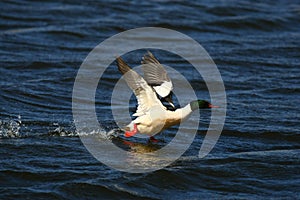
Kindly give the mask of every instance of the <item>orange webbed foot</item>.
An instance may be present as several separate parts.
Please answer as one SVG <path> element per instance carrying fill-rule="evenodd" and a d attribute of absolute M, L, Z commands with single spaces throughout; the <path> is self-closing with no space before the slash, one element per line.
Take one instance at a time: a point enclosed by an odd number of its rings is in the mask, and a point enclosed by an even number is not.
<path fill-rule="evenodd" d="M 135 124 L 134 123 L 134 127 L 132 131 L 126 131 L 124 135 L 126 137 L 131 137 L 135 135 L 138 131 L 137 129 L 137 125 Z"/>

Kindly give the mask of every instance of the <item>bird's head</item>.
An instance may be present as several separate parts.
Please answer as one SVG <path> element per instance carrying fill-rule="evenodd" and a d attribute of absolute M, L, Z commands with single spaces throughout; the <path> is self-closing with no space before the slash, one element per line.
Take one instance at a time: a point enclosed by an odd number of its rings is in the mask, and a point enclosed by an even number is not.
<path fill-rule="evenodd" d="M 191 108 L 193 111 L 197 109 L 212 108 L 219 108 L 219 106 L 212 105 L 212 104 L 205 100 L 195 100 L 197 101 L 192 101 L 190 104 Z"/>

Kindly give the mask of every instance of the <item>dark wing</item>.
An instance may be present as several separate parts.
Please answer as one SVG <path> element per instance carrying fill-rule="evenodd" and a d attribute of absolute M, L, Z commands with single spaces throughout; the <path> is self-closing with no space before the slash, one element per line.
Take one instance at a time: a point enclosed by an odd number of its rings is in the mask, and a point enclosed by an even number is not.
<path fill-rule="evenodd" d="M 174 107 L 172 100 L 172 96 L 171 92 L 173 89 L 173 85 L 171 80 L 168 75 L 166 70 L 165 69 L 150 51 L 148 51 L 143 57 L 141 62 L 143 67 L 144 75 L 144 77 L 148 84 L 153 87 L 157 94 L 163 98 L 167 98 L 166 100 Z"/>
<path fill-rule="evenodd" d="M 147 53 L 147 54 L 144 55 L 141 62 L 143 65 L 144 77 L 148 84 L 152 86 L 158 86 L 165 82 L 171 82 L 166 70 L 164 68 L 149 50 Z"/>

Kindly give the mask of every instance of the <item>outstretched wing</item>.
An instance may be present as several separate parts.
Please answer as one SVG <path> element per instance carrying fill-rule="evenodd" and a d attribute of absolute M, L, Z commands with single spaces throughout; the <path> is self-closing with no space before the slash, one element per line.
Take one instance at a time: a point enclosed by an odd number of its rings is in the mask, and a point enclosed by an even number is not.
<path fill-rule="evenodd" d="M 138 103 L 138 107 L 136 112 L 133 116 L 140 116 L 147 112 L 152 107 L 156 106 L 160 106 L 165 109 L 164 107 L 157 97 L 155 92 L 139 74 L 133 70 L 123 61 L 121 57 L 117 57 L 117 63 L 119 71 L 122 73 L 124 78 L 128 85 L 134 93 L 137 99 Z"/>
<path fill-rule="evenodd" d="M 149 50 L 143 57 L 141 62 L 143 65 L 144 77 L 147 83 L 154 88 L 154 89 L 158 95 L 164 98 L 168 96 L 171 92 L 173 88 L 173 85 L 171 80 L 168 75 L 166 70 L 164 68 Z"/>

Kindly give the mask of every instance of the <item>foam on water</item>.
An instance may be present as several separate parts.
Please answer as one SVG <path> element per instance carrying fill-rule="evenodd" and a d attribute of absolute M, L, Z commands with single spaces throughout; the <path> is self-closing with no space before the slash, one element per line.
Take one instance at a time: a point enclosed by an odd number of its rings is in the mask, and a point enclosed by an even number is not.
<path fill-rule="evenodd" d="M 22 125 L 21 116 L 19 115 L 17 120 L 0 120 L 0 138 L 17 138 L 22 137 L 22 136 L 19 131 Z"/>

